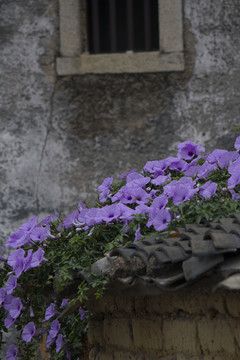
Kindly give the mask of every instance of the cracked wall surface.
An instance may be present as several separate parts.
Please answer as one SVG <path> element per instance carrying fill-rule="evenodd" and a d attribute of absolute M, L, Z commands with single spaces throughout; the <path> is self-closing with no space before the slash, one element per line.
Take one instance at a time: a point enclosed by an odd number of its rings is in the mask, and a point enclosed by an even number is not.
<path fill-rule="evenodd" d="M 240 52 L 240 8 L 238 0 L 216 0 L 184 1 L 184 35 L 185 71 L 178 73 L 164 73 L 72 76 L 58 77 L 55 71 L 55 59 L 59 55 L 58 0 L 26 0 L 22 2 L 15 0 L 1 0 L 0 5 L 0 151 L 1 155 L 0 172 L 0 242 L 5 242 L 8 236 L 30 217 L 36 215 L 43 216 L 57 211 L 67 213 L 75 209 L 79 199 L 93 205 L 97 187 L 105 177 L 117 177 L 120 173 L 135 168 L 141 169 L 147 160 L 153 160 L 175 154 L 177 142 L 192 140 L 211 149 L 216 147 L 231 148 L 237 135 L 230 128 L 239 124 Z"/>

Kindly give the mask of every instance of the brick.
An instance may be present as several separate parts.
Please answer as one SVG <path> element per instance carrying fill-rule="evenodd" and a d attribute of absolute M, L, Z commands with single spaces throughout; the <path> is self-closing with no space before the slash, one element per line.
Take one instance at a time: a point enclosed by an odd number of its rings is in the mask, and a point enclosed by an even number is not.
<path fill-rule="evenodd" d="M 103 296 L 98 299 L 92 298 L 88 301 L 88 307 L 89 311 L 95 313 L 93 314 L 104 313 L 111 313 L 116 312 L 117 308 L 115 303 L 114 301 L 114 297 L 110 296 Z"/>
<path fill-rule="evenodd" d="M 89 360 L 95 360 L 97 355 L 99 351 L 100 350 L 96 347 L 94 347 L 90 350 L 89 355 Z"/>
<path fill-rule="evenodd" d="M 177 354 L 175 360 L 213 360 L 212 356 L 194 356 L 182 354 Z M 216 358 L 213 359 L 216 360 Z M 172 360 L 172 358 L 170 359 Z M 225 358 L 224 360 L 226 360 Z"/>
<path fill-rule="evenodd" d="M 145 360 L 145 358 L 143 354 L 129 352 L 121 351 L 115 351 L 114 354 L 114 360 Z"/>
<path fill-rule="evenodd" d="M 177 310 L 182 309 L 180 310 L 185 310 L 185 306 L 183 301 L 182 300 L 177 294 L 172 293 L 170 294 L 161 294 L 160 296 L 156 296 L 147 298 L 146 303 L 146 310 L 149 312 L 154 312 L 159 314 L 164 313 L 172 313 Z"/>
<path fill-rule="evenodd" d="M 177 352 L 183 352 L 187 354 L 196 355 L 198 352 L 196 341 L 196 326 L 194 322 L 190 320 L 180 319 L 173 320 L 169 319 L 163 321 L 163 331 L 164 341 L 163 345 L 165 351 L 170 351 L 174 353 Z"/>
<path fill-rule="evenodd" d="M 239 349 L 240 347 L 240 324 L 239 319 L 234 318 L 230 320 L 230 324 L 233 334 L 234 337 L 238 346 Z M 239 357 L 240 359 L 240 356 Z"/>
<path fill-rule="evenodd" d="M 132 315 L 132 314 L 134 307 L 134 298 L 130 297 L 119 296 L 115 297 L 115 302 L 117 310 L 117 311 L 122 312 L 126 312 Z"/>
<path fill-rule="evenodd" d="M 203 319 L 198 321 L 198 333 L 201 346 L 202 350 L 206 353 L 207 352 L 214 353 L 226 351 L 229 354 L 235 354 L 234 338 L 233 334 L 227 320 L 223 319 L 214 319 L 210 320 L 206 319 Z"/>
<path fill-rule="evenodd" d="M 115 345 L 121 347 L 125 348 L 129 348 L 133 345 L 132 338 L 132 331 L 130 321 L 127 319 L 105 319 L 104 322 L 104 339 L 107 344 Z"/>
<path fill-rule="evenodd" d="M 208 311 L 211 315 L 212 312 L 216 312 L 220 314 L 225 314 L 224 299 L 221 292 L 217 292 L 213 294 L 194 292 L 185 293 L 185 292 L 178 293 L 164 294 L 158 296 L 150 297 L 146 299 L 146 308 L 145 306 L 147 312 L 154 312 L 159 314 L 166 313 L 177 313 L 180 309 L 183 313 L 190 314 L 206 314 Z"/>
<path fill-rule="evenodd" d="M 158 350 L 162 350 L 163 335 L 162 334 L 162 325 L 160 317 L 159 320 L 154 320 L 156 321 L 151 320 L 139 319 L 133 319 L 132 322 L 133 335 L 134 345 L 138 348 Z"/>
<path fill-rule="evenodd" d="M 104 344 L 103 333 L 103 321 L 90 320 L 88 324 L 88 341 L 91 346 L 91 344 L 95 345 L 97 344 L 102 345 Z"/>
<path fill-rule="evenodd" d="M 224 294 L 222 291 L 218 291 L 214 293 L 211 293 L 197 294 L 198 299 L 199 307 L 202 311 L 198 312 L 199 313 L 204 314 L 208 312 L 210 315 L 214 312 L 225 315 L 226 312 L 224 302 Z"/>
<path fill-rule="evenodd" d="M 112 352 L 108 351 L 103 351 L 99 352 L 95 358 L 95 360 L 114 360 L 114 356 Z"/>
<path fill-rule="evenodd" d="M 239 299 L 240 293 L 238 292 L 229 292 L 227 296 L 226 297 L 226 303 L 229 314 L 234 317 L 240 317 L 240 304 Z"/>
<path fill-rule="evenodd" d="M 136 313 L 140 314 L 145 313 L 146 313 L 146 308 L 147 300 L 148 298 L 141 296 L 139 296 L 134 298 L 135 302 L 134 303 Z"/>

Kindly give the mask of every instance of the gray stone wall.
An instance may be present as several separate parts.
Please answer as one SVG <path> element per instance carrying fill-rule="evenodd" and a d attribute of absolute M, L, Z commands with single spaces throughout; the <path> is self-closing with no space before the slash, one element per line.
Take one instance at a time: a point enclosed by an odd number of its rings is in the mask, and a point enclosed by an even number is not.
<path fill-rule="evenodd" d="M 154 160 L 175 153 L 177 142 L 192 140 L 211 149 L 218 147 L 231 148 L 236 134 L 230 129 L 239 124 L 240 52 L 240 11 L 239 0 L 214 0 L 184 1 L 184 29 L 185 71 L 178 73 L 163 73 L 111 75 L 57 76 L 55 70 L 55 59 L 59 55 L 58 0 L 0 0 L 0 142 L 1 152 L 0 175 L 0 241 L 5 242 L 9 234 L 33 215 L 43 216 L 56 211 L 67 213 L 75 209 L 79 200 L 85 201 L 90 205 L 94 204 L 97 186 L 106 177 L 112 176 L 116 178 L 120 173 L 135 168 L 141 169 L 147 160 Z"/>

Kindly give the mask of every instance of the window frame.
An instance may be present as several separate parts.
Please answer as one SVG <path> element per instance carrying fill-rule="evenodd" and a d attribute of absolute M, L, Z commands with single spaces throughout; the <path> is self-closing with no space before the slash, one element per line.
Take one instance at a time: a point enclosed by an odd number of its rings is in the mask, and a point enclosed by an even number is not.
<path fill-rule="evenodd" d="M 159 18 L 159 30 L 160 34 L 159 39 L 159 51 L 141 52 L 128 51 L 124 53 L 96 54 L 82 53 L 83 30 L 87 28 L 81 15 L 81 7 L 83 0 L 59 0 L 60 40 L 60 56 L 56 60 L 56 70 L 58 75 L 72 75 L 114 73 L 138 73 L 155 72 L 184 71 L 183 38 L 182 13 L 182 0 L 158 0 Z"/>

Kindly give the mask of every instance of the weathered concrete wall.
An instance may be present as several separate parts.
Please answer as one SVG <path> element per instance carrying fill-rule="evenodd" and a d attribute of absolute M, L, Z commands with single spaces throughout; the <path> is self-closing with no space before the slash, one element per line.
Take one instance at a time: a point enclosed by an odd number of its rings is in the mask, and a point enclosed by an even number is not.
<path fill-rule="evenodd" d="M 57 211 L 73 211 L 80 200 L 93 204 L 97 185 L 107 176 L 115 176 L 132 168 L 141 168 L 147 160 L 156 159 L 174 153 L 178 142 L 190 139 L 210 149 L 216 147 L 231 147 L 235 136 L 230 127 L 238 124 L 240 106 L 239 97 L 240 79 L 239 75 L 240 57 L 240 8 L 238 0 L 202 0 L 198 1 L 184 0 L 184 25 L 185 71 L 181 73 L 170 73 L 107 75 L 91 75 L 67 77 L 57 77 L 55 71 L 55 60 L 59 53 L 58 18 L 58 0 L 0 0 L 0 67 L 1 79 L 0 88 L 1 116 L 0 120 L 1 172 L 0 202 L 1 242 L 5 241 L 8 235 L 31 216 L 38 214 L 43 215 Z"/>
<path fill-rule="evenodd" d="M 238 360 L 240 355 L 239 322 L 240 311 L 239 300 L 239 292 L 219 291 L 215 293 L 210 293 L 198 291 L 193 292 L 189 289 L 178 293 L 167 293 L 152 297 L 116 297 L 106 296 L 98 300 L 91 300 L 88 307 L 94 314 L 89 323 L 88 337 L 90 348 L 90 354 L 89 359 L 96 360 L 130 359 L 135 360 L 193 360 L 226 360 Z"/>

